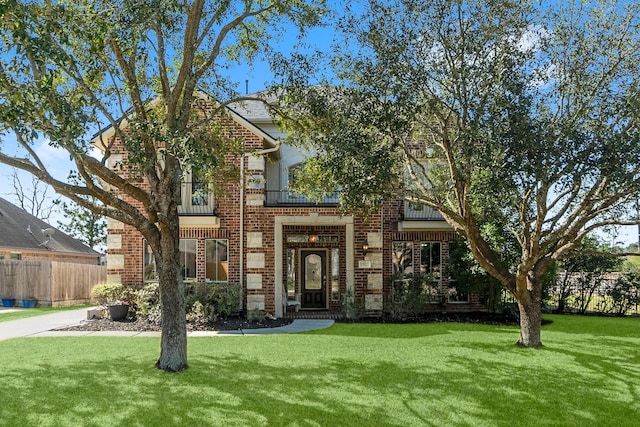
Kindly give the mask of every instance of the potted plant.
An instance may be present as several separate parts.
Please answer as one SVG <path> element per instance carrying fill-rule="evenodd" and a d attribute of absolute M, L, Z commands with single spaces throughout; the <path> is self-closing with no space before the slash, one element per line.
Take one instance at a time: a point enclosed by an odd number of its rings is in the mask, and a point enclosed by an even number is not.
<path fill-rule="evenodd" d="M 124 320 L 128 315 L 130 305 L 126 301 L 122 300 L 118 300 L 108 305 L 109 313 L 112 320 L 117 321 Z"/>
<path fill-rule="evenodd" d="M 37 299 L 34 297 L 29 297 L 22 299 L 22 304 L 23 308 L 35 308 L 37 304 Z"/>
<path fill-rule="evenodd" d="M 13 307 L 15 303 L 15 298 L 2 298 L 2 306 L 5 307 Z"/>

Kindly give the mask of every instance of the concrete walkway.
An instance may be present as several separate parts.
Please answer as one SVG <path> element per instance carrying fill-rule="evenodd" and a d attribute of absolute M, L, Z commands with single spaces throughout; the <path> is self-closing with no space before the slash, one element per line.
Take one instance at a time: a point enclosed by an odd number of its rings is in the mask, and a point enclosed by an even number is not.
<path fill-rule="evenodd" d="M 55 331 L 54 329 L 80 324 L 87 316 L 87 308 L 64 311 L 57 313 L 4 322 L 0 322 L 0 341 L 20 337 L 43 337 L 72 336 L 136 336 L 159 337 L 161 332 L 137 332 L 115 331 Z M 294 333 L 327 328 L 334 324 L 334 320 L 297 319 L 285 327 L 223 331 L 196 331 L 187 333 L 189 337 L 223 336 L 239 336 L 258 335 L 278 333 Z"/>

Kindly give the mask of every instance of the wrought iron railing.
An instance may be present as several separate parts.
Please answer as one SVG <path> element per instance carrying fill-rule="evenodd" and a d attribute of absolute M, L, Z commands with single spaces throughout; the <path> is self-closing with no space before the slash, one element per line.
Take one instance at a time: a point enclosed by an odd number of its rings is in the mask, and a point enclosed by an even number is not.
<path fill-rule="evenodd" d="M 213 193 L 207 192 L 204 184 L 200 182 L 182 182 L 181 189 L 181 203 L 178 207 L 178 213 L 181 215 L 205 215 L 217 216 L 217 205 Z"/>
<path fill-rule="evenodd" d="M 266 197 L 265 206 L 297 205 L 312 206 L 322 205 L 333 206 L 338 205 L 338 194 L 336 193 L 326 197 L 324 197 L 319 200 L 311 199 L 306 196 L 286 190 L 266 190 L 265 193 Z"/>

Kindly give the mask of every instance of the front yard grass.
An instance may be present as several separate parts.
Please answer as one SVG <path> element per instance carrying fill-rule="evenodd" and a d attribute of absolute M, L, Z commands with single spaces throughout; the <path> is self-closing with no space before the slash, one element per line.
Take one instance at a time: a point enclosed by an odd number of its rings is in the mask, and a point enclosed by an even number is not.
<path fill-rule="evenodd" d="M 24 338 L 0 342 L 0 403 L 0 425 L 43 426 L 77 425 L 88 426 L 171 426 L 194 425 L 255 426 L 633 426 L 640 424 L 640 319 L 544 315 L 554 322 L 543 327 L 543 349 L 517 348 L 518 328 L 512 327 L 445 323 L 423 324 L 337 324 L 328 329 L 303 334 L 189 338 L 189 369 L 180 375 L 163 373 L 152 366 L 160 351 L 158 338 L 102 337 Z"/>

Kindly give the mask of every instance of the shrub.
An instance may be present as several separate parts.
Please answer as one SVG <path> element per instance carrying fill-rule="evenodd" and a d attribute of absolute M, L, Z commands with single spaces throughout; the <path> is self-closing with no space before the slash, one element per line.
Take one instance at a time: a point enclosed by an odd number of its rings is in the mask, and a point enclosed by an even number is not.
<path fill-rule="evenodd" d="M 241 288 L 239 284 L 233 283 L 192 283 L 185 285 L 185 302 L 189 312 L 188 315 L 195 319 L 205 319 L 208 321 L 214 321 L 219 317 L 226 317 L 239 311 L 241 295 Z"/>
<path fill-rule="evenodd" d="M 358 320 L 363 317 L 365 311 L 364 302 L 362 299 L 357 299 L 354 294 L 353 291 L 349 290 L 342 295 L 342 299 L 341 303 L 343 311 L 343 315 L 346 319 L 353 320 Z"/>
<path fill-rule="evenodd" d="M 105 306 L 109 305 L 117 301 L 124 301 L 131 303 L 135 298 L 135 291 L 132 289 L 122 284 L 115 283 L 113 284 L 97 284 L 92 290 L 90 294 L 91 300 L 98 305 Z"/>
<path fill-rule="evenodd" d="M 410 276 L 404 275 L 398 280 L 393 280 L 391 300 L 387 304 L 386 310 L 393 319 L 400 320 L 405 320 L 417 317 L 425 312 L 426 304 L 432 300 L 436 300 L 439 293 L 437 287 L 432 286 L 427 277 L 419 276 Z"/>
<path fill-rule="evenodd" d="M 206 313 L 204 305 L 200 301 L 196 301 L 187 312 L 187 321 L 196 325 L 203 325 L 209 323 L 209 318 Z"/>
<path fill-rule="evenodd" d="M 597 305 L 598 312 L 617 315 L 621 316 L 624 315 L 635 306 L 640 304 L 640 286 L 638 273 L 632 272 L 619 277 L 612 283 L 604 289 L 602 296 L 603 298 Z"/>
<path fill-rule="evenodd" d="M 159 307 L 159 283 L 147 283 L 142 288 L 137 290 L 134 298 L 136 315 L 139 315 L 148 318 L 151 313 L 155 314 L 159 317 L 158 311 L 155 307 Z"/>
<path fill-rule="evenodd" d="M 191 322 L 213 322 L 219 317 L 226 317 L 239 311 L 241 299 L 241 288 L 239 284 L 231 283 L 190 283 L 185 285 L 185 302 L 187 310 L 187 320 Z M 159 289 L 159 283 L 149 283 L 140 288 L 118 284 L 109 284 L 97 285 L 92 292 L 92 299 L 101 305 L 108 305 L 114 301 L 119 300 L 127 301 L 131 305 L 130 315 L 146 318 L 149 322 L 159 324 L 161 320 L 161 313 Z"/>

